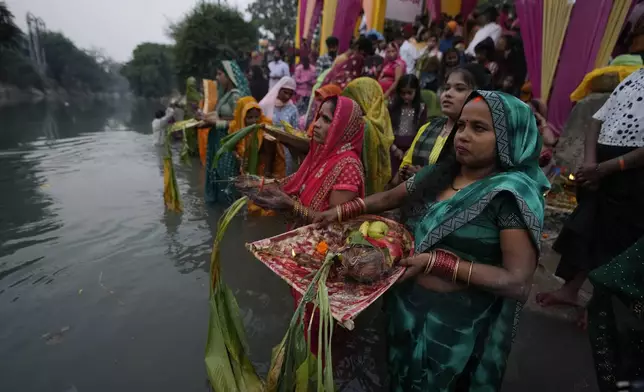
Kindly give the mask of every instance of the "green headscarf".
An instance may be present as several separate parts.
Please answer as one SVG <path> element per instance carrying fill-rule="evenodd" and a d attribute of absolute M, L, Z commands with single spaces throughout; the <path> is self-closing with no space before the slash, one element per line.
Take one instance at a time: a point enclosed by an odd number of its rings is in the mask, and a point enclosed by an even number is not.
<path fill-rule="evenodd" d="M 394 136 L 388 109 L 382 89 L 378 82 L 371 78 L 363 77 L 354 80 L 347 85 L 341 94 L 356 101 L 364 113 L 365 126 L 362 159 L 366 174 L 366 191 L 367 195 L 383 191 L 392 176 L 391 160 L 389 151 L 394 140 Z"/>
<path fill-rule="evenodd" d="M 527 105 L 513 96 L 499 92 L 485 91 L 474 91 L 468 99 L 481 96 L 489 106 L 496 136 L 496 150 L 502 171 L 479 181 L 465 188 L 449 199 L 438 202 L 430 201 L 420 218 L 412 224 L 416 243 L 416 252 L 423 252 L 429 249 L 443 238 L 466 224 L 479 215 L 498 193 L 505 191 L 512 193 L 521 212 L 525 225 L 529 228 L 534 245 L 539 250 L 544 214 L 544 202 L 543 193 L 551 186 L 537 163 L 542 142 L 533 113 Z M 408 184 L 409 195 L 421 190 L 418 186 L 431 172 L 436 165 L 424 167 Z"/>
<path fill-rule="evenodd" d="M 224 71 L 235 87 L 239 91 L 241 96 L 248 96 L 252 95 L 249 87 L 248 82 L 243 72 L 239 66 L 236 61 L 224 60 L 222 64 Z"/>

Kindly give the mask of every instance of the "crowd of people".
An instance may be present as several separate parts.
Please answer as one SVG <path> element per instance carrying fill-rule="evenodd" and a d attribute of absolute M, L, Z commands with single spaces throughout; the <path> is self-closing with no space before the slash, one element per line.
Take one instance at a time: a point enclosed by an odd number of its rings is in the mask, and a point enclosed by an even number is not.
<path fill-rule="evenodd" d="M 514 332 L 538 262 L 544 215 L 544 193 L 550 185 L 544 173 L 550 165 L 560 132 L 547 122 L 547 106 L 531 97 L 518 23 L 506 6 L 500 12 L 492 7 L 467 19 L 446 17 L 430 23 L 425 16 L 395 32 L 368 31 L 352 42 L 347 52 L 338 53 L 339 41 L 334 37 L 326 38 L 326 53 L 316 59 L 305 43 L 299 53 L 300 63 L 293 69 L 283 60 L 283 51 L 276 48 L 267 64 L 252 59 L 246 73 L 233 61 L 224 61 L 216 78 L 222 94 L 213 110 L 202 118 L 208 125 L 206 153 L 206 192 L 208 202 L 229 201 L 236 197 L 233 184 L 225 180 L 248 172 L 280 180 L 263 187 L 248 208 L 261 213 L 288 213 L 293 227 L 311 222 L 337 222 L 365 214 L 400 209 L 399 218 L 415 237 L 416 255 L 401 262 L 407 269 L 402 282 L 386 294 L 387 333 L 389 378 L 392 391 L 427 390 L 499 390 Z M 620 171 L 635 175 L 644 163 L 641 136 L 630 138 L 636 124 L 621 148 L 594 150 L 595 145 L 620 139 L 618 114 L 641 119 L 642 70 L 627 85 L 628 97 L 612 97 L 597 115 L 597 129 L 587 146 L 588 162 L 577 175 L 594 191 L 603 175 L 615 179 L 615 184 L 600 188 L 606 196 L 594 202 L 611 204 L 614 191 L 639 195 L 638 181 Z M 241 140 L 236 149 L 218 157 L 218 165 L 211 164 L 225 136 L 259 122 L 302 129 L 311 138 L 308 148 L 278 140 L 261 130 Z M 619 218 L 630 223 L 628 236 L 603 225 L 599 234 L 617 241 L 598 241 L 597 265 L 611 262 L 643 235 L 640 214 L 632 214 L 635 199 Z M 589 275 L 586 270 L 572 273 L 572 291 L 547 295 L 542 300 L 563 302 L 576 296 L 577 284 Z M 594 277 L 610 291 L 610 270 Z M 619 365 L 597 373 L 615 379 Z M 599 310 L 611 305 L 607 295 L 596 301 Z M 612 342 L 598 341 L 594 348 L 604 353 Z M 636 358 L 630 374 L 642 373 Z M 606 206 L 604 219 L 614 221 L 610 211 Z M 641 290 L 632 300 L 641 305 Z M 629 354 L 641 359 L 641 352 Z M 626 108 L 624 98 L 633 103 Z"/>

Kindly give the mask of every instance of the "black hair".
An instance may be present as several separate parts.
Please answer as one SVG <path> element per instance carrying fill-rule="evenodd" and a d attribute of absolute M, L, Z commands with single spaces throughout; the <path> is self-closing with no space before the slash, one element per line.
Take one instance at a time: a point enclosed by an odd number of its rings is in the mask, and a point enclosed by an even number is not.
<path fill-rule="evenodd" d="M 481 53 L 485 56 L 488 61 L 494 61 L 495 55 L 495 46 L 494 42 L 491 37 L 487 37 L 482 41 L 477 44 L 474 49 L 475 53 Z"/>
<path fill-rule="evenodd" d="M 490 22 L 495 22 L 499 15 L 497 8 L 493 6 L 489 6 L 481 13 L 485 15 L 486 15 Z"/>
<path fill-rule="evenodd" d="M 492 79 L 491 75 L 485 67 L 476 63 L 471 63 L 466 65 L 457 67 L 453 69 L 445 75 L 444 83 L 446 82 L 452 74 L 457 73 L 461 74 L 466 85 L 473 90 L 487 90 L 492 89 L 491 83 Z"/>
<path fill-rule="evenodd" d="M 280 47 L 276 47 L 273 52 L 278 52 L 282 58 L 283 56 L 284 58 L 284 50 Z"/>
<path fill-rule="evenodd" d="M 414 120 L 414 127 L 417 128 L 421 125 L 418 124 L 421 112 L 421 107 L 422 99 L 419 79 L 413 74 L 406 74 L 401 77 L 396 87 L 396 93 L 389 106 L 389 110 L 393 129 L 397 129 L 400 124 L 402 106 L 404 103 L 400 95 L 401 90 L 404 88 L 410 88 L 415 90 L 415 95 L 411 105 L 415 109 Z"/>
<path fill-rule="evenodd" d="M 338 47 L 339 45 L 339 40 L 337 37 L 333 36 L 329 36 L 326 40 L 325 42 L 327 46 L 327 48 L 332 47 Z"/>
<path fill-rule="evenodd" d="M 373 55 L 374 51 L 372 41 L 369 39 L 365 37 L 361 36 L 357 41 L 357 47 L 358 51 L 364 52 L 367 55 Z"/>
<path fill-rule="evenodd" d="M 156 119 L 160 119 L 164 117 L 165 115 L 165 111 L 163 110 L 157 110 L 155 113 L 155 117 Z"/>
<path fill-rule="evenodd" d="M 331 96 L 323 101 L 320 105 L 318 111 L 319 111 L 324 103 L 330 102 L 331 104 L 331 110 L 332 114 L 334 114 L 337 107 L 338 101 L 338 96 Z"/>

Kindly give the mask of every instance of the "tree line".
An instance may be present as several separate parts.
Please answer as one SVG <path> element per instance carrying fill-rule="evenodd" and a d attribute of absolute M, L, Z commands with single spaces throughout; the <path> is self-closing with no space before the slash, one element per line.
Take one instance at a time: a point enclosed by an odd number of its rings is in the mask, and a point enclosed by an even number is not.
<path fill-rule="evenodd" d="M 246 22 L 240 12 L 226 4 L 200 2 L 179 21 L 170 25 L 167 32 L 174 42 L 173 46 L 146 42 L 139 45 L 133 50 L 132 59 L 124 65 L 122 72 L 129 82 L 131 89 L 136 95 L 148 97 L 170 96 L 174 89 L 184 90 L 186 78 L 190 77 L 214 79 L 221 60 L 238 60 L 242 62 L 249 60 L 249 53 L 257 47 L 260 31 L 269 32 L 277 39 L 294 37 L 297 6 L 297 0 L 258 0 L 248 6 L 247 12 L 251 15 L 251 22 Z"/>
<path fill-rule="evenodd" d="M 46 69 L 43 75 L 29 57 L 27 40 L 28 36 L 17 27 L 14 16 L 4 1 L 0 1 L 0 81 L 22 88 L 33 88 L 41 90 L 48 88 L 61 88 L 68 91 L 79 92 L 105 92 L 127 88 L 126 83 L 120 73 L 120 65 L 97 51 L 88 51 L 80 49 L 68 38 L 63 33 L 47 31 L 41 32 L 40 41 L 44 51 L 46 60 Z"/>

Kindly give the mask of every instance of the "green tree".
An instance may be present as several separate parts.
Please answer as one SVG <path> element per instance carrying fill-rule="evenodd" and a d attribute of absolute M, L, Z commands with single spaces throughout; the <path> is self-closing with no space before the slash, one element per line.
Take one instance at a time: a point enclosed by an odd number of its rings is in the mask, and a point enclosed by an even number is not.
<path fill-rule="evenodd" d="M 252 24 L 245 21 L 239 12 L 227 5 L 200 2 L 191 10 L 183 20 L 170 26 L 169 31 L 170 36 L 175 40 L 174 50 L 176 66 L 176 72 L 180 89 L 185 89 L 185 80 L 190 76 L 201 78 L 214 78 L 219 64 L 221 60 L 240 58 L 242 53 L 246 53 L 256 46 L 258 37 L 257 28 Z"/>
<path fill-rule="evenodd" d="M 110 79 L 108 73 L 97 63 L 96 59 L 89 54 L 75 46 L 74 43 L 61 33 L 53 32 L 45 32 L 42 37 L 42 43 L 45 53 L 49 76 L 62 87 L 69 90 L 82 91 L 103 91 L 108 87 Z"/>
<path fill-rule="evenodd" d="M 0 46 L 4 48 L 18 48 L 23 35 L 21 31 L 14 22 L 14 15 L 10 11 L 4 1 L 0 1 Z"/>
<path fill-rule="evenodd" d="M 298 4 L 297 0 L 256 0 L 248 6 L 247 11 L 252 16 L 252 20 L 255 25 L 264 29 L 272 33 L 278 42 L 287 39 L 292 39 L 295 35 L 295 31 L 297 16 L 297 10 Z"/>
<path fill-rule="evenodd" d="M 22 44 L 25 38 L 23 33 L 17 26 L 14 21 L 14 16 L 8 8 L 5 2 L 0 1 L 0 81 L 12 84 L 20 88 L 32 88 L 43 89 L 43 81 L 27 54 L 23 52 Z"/>
<path fill-rule="evenodd" d="M 172 46 L 153 43 L 142 43 L 135 48 L 132 55 L 132 60 L 124 65 L 121 72 L 127 79 L 131 89 L 134 94 L 145 97 L 160 97 L 169 95 L 175 87 L 175 74 L 173 50 Z"/>

